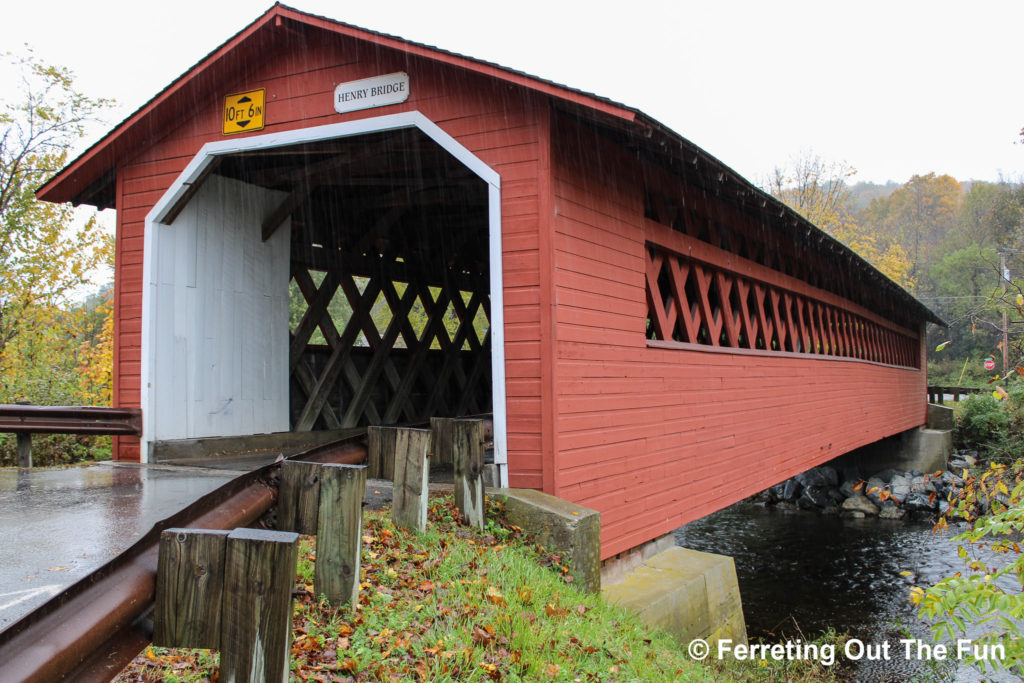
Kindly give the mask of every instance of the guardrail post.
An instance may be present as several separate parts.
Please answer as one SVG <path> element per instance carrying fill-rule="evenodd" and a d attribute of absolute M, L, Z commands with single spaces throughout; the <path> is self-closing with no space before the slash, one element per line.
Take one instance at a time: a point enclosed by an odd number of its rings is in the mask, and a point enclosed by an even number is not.
<path fill-rule="evenodd" d="M 295 578 L 297 558 L 297 533 L 238 528 L 231 532 L 199 529 L 168 529 L 161 534 L 154 618 L 154 644 L 172 647 L 218 648 L 220 652 L 220 680 L 226 683 L 248 681 L 287 682 L 289 674 L 292 604 L 292 588 Z"/>
<path fill-rule="evenodd" d="M 398 429 L 393 427 L 369 426 L 367 430 L 367 477 L 394 480 L 395 450 Z"/>
<path fill-rule="evenodd" d="M 482 474 L 484 466 L 484 425 L 482 420 L 476 419 L 453 420 L 451 434 L 451 453 L 454 464 L 454 498 L 463 523 L 483 530 L 485 521 L 485 500 Z"/>
<path fill-rule="evenodd" d="M 158 646 L 220 649 L 222 596 L 223 592 L 226 544 L 229 531 L 217 530 L 171 528 L 160 533 L 153 642 Z"/>
<path fill-rule="evenodd" d="M 242 681 L 288 682 L 293 598 L 292 593 L 297 561 L 297 533 L 240 528 L 233 530 L 227 538 L 221 634 L 220 680 L 226 683 Z"/>
<path fill-rule="evenodd" d="M 320 463 L 284 460 L 281 464 L 281 477 L 277 510 L 277 526 L 279 530 L 311 535 L 316 534 L 319 512 L 320 482 L 322 467 Z"/>
<path fill-rule="evenodd" d="M 336 607 L 350 602 L 355 603 L 358 597 L 361 542 L 362 506 L 365 495 L 367 468 L 363 466 L 284 461 L 282 465 L 278 517 L 278 529 L 317 536 L 316 562 L 314 576 L 314 591 L 317 596 L 323 595 Z"/>
<path fill-rule="evenodd" d="M 350 602 L 354 607 L 359 599 L 362 508 L 366 487 L 366 468 L 361 466 L 325 465 L 320 484 L 319 517 L 317 531 L 317 546 L 314 582 L 316 594 L 326 596 L 332 605 L 340 606 Z"/>
<path fill-rule="evenodd" d="M 31 434 L 18 432 L 16 435 L 16 439 L 18 466 L 20 468 L 32 468 L 31 441 Z"/>
<path fill-rule="evenodd" d="M 431 431 L 423 429 L 400 428 L 396 430 L 392 511 L 392 518 L 396 525 L 423 532 L 426 527 L 429 470 L 427 462 L 427 451 L 430 444 Z"/>
<path fill-rule="evenodd" d="M 450 464 L 454 464 L 452 451 L 453 433 L 452 433 L 454 418 L 434 417 L 430 417 L 431 441 L 432 464 L 439 463 Z"/>

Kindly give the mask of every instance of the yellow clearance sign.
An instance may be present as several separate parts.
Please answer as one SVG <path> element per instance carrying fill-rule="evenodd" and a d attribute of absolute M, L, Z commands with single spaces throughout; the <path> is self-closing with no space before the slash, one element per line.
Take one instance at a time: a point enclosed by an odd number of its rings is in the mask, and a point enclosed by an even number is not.
<path fill-rule="evenodd" d="M 264 128 L 265 94 L 265 88 L 227 96 L 225 100 L 223 120 L 223 134 L 227 135 Z"/>

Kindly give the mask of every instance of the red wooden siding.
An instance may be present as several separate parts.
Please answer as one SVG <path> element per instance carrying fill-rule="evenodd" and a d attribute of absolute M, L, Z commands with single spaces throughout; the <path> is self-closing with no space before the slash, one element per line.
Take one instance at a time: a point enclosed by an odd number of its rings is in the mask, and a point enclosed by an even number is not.
<path fill-rule="evenodd" d="M 602 557 L 612 556 L 857 447 L 923 423 L 925 372 L 913 367 L 920 355 L 919 331 L 901 327 L 834 294 L 646 218 L 644 173 L 635 157 L 565 121 L 555 127 L 553 274 L 555 291 L 553 493 L 602 512 Z M 688 338 L 682 310 L 672 311 L 670 263 L 677 269 L 699 267 L 710 284 L 703 292 L 728 292 L 725 302 L 692 301 L 691 326 L 698 330 L 707 316 L 718 329 L 704 339 Z M 792 319 L 769 322 L 770 307 L 760 321 L 750 299 L 756 284 L 766 298 L 790 296 Z M 709 224 L 736 225 L 736 211 L 703 197 Z M 648 340 L 647 320 L 649 301 L 662 307 L 651 315 L 657 341 Z M 648 270 L 667 290 L 649 294 Z M 798 316 L 795 301 L 802 300 L 805 316 Z M 790 336 L 779 337 L 778 322 Z"/>
<path fill-rule="evenodd" d="M 259 135 L 417 109 L 502 175 L 502 200 L 506 358 L 509 462 L 513 486 L 541 487 L 541 380 L 539 234 L 538 229 L 540 140 L 546 120 L 546 102 L 538 96 L 453 67 L 375 47 L 351 39 L 312 32 L 303 49 L 269 53 L 231 81 L 216 83 L 216 90 L 194 104 L 193 113 L 118 168 L 117 206 L 118 210 L 116 319 L 118 355 L 115 362 L 115 400 L 118 405 L 138 406 L 140 393 L 142 258 L 144 222 L 148 212 L 204 143 L 221 139 L 221 109 L 224 95 L 256 88 L 267 88 L 266 127 Z M 411 80 L 410 99 L 402 104 L 339 115 L 333 109 L 332 95 L 335 84 L 396 71 L 408 71 Z M 139 459 L 138 442 L 123 439 L 117 451 L 120 459 Z"/>

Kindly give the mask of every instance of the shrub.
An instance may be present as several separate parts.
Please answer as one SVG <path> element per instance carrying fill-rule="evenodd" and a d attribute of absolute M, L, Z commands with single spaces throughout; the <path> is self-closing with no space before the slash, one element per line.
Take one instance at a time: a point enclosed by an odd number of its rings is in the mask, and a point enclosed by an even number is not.
<path fill-rule="evenodd" d="M 93 436 L 62 434 L 41 434 L 32 436 L 32 460 L 34 466 L 56 466 L 67 465 L 85 461 L 109 460 L 111 456 L 111 436 Z M 0 466 L 17 466 L 16 438 L 14 434 L 0 434 Z"/>
<path fill-rule="evenodd" d="M 954 442 L 958 448 L 974 449 L 987 452 L 990 459 L 999 462 L 1009 462 L 1024 455 L 1024 446 L 1016 436 L 1024 426 L 1024 388 L 1018 385 L 1010 389 L 1008 398 L 999 401 L 989 393 L 973 395 L 962 401 L 958 412 L 954 436 Z"/>

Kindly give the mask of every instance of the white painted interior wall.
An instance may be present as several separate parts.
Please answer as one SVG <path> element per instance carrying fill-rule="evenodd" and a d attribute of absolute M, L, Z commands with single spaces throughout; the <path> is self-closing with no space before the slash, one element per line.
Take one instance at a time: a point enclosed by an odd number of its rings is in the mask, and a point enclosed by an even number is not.
<path fill-rule="evenodd" d="M 264 244 L 261 233 L 262 220 L 280 204 L 285 194 L 211 174 L 170 226 L 154 222 L 151 247 L 154 258 L 150 272 L 149 292 L 153 295 L 148 365 L 152 370 L 149 439 L 162 440 L 289 431 L 289 399 L 288 380 L 290 219 Z"/>

